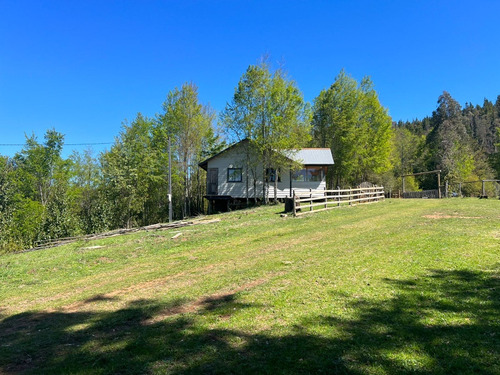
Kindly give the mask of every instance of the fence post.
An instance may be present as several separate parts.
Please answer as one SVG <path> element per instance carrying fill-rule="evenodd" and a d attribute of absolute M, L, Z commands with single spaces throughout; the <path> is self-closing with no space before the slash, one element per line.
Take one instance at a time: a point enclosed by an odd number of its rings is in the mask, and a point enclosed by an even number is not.
<path fill-rule="evenodd" d="M 341 195 L 340 186 L 337 186 L 337 193 L 336 191 L 337 195 L 338 207 L 339 207 L 341 203 L 340 204 L 341 200 Z"/>
<path fill-rule="evenodd" d="M 438 172 L 438 199 L 441 199 L 441 189 L 440 189 L 441 187 L 440 182 L 441 184 L 440 176 L 440 172 Z"/>
<path fill-rule="evenodd" d="M 485 182 L 486 181 L 482 180 L 482 197 L 484 198 L 486 196 L 485 189 Z"/>
<path fill-rule="evenodd" d="M 459 197 L 462 197 L 462 184 L 460 181 L 459 186 Z"/>
<path fill-rule="evenodd" d="M 352 204 L 351 199 L 352 201 L 352 189 L 353 188 L 349 187 L 349 196 L 348 198 L 349 202 L 350 207 Z"/>
<path fill-rule="evenodd" d="M 448 180 L 446 180 L 445 183 L 445 198 L 448 198 Z"/>
<path fill-rule="evenodd" d="M 312 211 L 312 190 L 310 187 L 309 191 L 310 189 L 310 203 L 309 201 L 310 205 L 310 211 Z"/>
<path fill-rule="evenodd" d="M 296 214 L 296 199 L 295 190 L 293 190 L 293 197 L 292 195 L 293 203 L 293 215 L 295 218 Z"/>
<path fill-rule="evenodd" d="M 324 194 L 325 198 L 325 203 L 324 207 L 326 210 L 327 206 L 328 197 L 327 199 L 326 185 L 324 189 L 325 190 Z"/>

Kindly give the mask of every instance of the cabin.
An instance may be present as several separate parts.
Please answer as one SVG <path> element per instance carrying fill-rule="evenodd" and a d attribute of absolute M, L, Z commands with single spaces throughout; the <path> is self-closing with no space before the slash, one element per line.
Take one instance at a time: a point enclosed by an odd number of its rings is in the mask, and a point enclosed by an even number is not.
<path fill-rule="evenodd" d="M 205 197 L 209 202 L 211 207 L 218 211 L 226 210 L 230 202 L 244 201 L 247 197 L 247 188 L 249 198 L 261 200 L 263 196 L 263 189 L 266 181 L 269 181 L 269 188 L 266 193 L 269 199 L 274 199 L 274 185 L 276 174 L 274 170 L 268 168 L 265 172 L 261 160 L 250 160 L 248 149 L 250 142 L 246 139 L 230 146 L 219 153 L 199 163 L 199 167 L 207 171 L 207 193 Z M 283 200 L 288 197 L 292 197 L 294 190 L 297 194 L 311 190 L 326 189 L 326 178 L 327 168 L 335 163 L 330 148 L 305 148 L 296 151 L 287 153 L 286 158 L 290 159 L 290 167 L 285 170 L 278 170 L 277 198 Z M 298 163 L 302 168 L 297 168 Z M 246 169 L 248 165 L 248 174 Z"/>

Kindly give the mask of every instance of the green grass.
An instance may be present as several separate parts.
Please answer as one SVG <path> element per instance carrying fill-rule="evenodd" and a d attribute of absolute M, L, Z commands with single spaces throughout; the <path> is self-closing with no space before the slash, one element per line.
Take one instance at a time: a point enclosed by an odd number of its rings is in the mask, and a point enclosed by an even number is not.
<path fill-rule="evenodd" d="M 323 212 L 297 218 L 280 218 L 281 205 L 220 215 L 220 223 L 179 229 L 183 236 L 174 240 L 170 239 L 176 231 L 146 232 L 33 252 L 0 256 L 0 373 L 57 374 L 201 374 L 316 374 L 320 373 L 381 374 L 413 373 L 418 374 L 500 374 L 500 200 L 450 199 L 446 200 L 389 200 L 381 203 Z"/>

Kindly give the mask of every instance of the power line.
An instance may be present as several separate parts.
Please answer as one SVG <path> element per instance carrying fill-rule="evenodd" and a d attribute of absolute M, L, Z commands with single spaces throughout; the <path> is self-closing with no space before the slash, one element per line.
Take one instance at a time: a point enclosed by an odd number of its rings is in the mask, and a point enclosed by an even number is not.
<path fill-rule="evenodd" d="M 96 143 L 66 143 L 62 145 L 65 146 L 82 146 L 101 145 L 107 145 L 114 144 L 111 142 L 98 142 Z M 21 144 L 7 143 L 9 144 L 0 144 L 0 146 L 23 146 L 27 145 L 25 143 Z"/>

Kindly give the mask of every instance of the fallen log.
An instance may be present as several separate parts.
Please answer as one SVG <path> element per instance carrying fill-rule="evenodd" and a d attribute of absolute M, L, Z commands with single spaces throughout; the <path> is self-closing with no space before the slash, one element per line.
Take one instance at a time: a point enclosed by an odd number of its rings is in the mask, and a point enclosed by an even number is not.
<path fill-rule="evenodd" d="M 134 233 L 142 231 L 149 231 L 166 230 L 185 227 L 188 226 L 201 225 L 215 223 L 220 221 L 220 219 L 213 219 L 209 220 L 199 219 L 201 220 L 185 221 L 181 221 L 170 223 L 162 223 L 150 225 L 142 227 L 132 228 L 124 228 L 98 234 L 93 234 L 71 237 L 60 238 L 55 240 L 39 241 L 36 247 L 15 252 L 16 253 L 22 253 L 46 249 L 49 248 L 56 247 L 75 242 L 84 240 L 88 241 L 112 237 L 122 235 Z"/>

